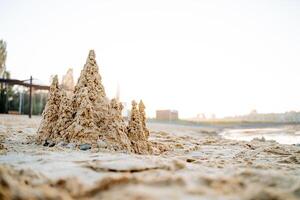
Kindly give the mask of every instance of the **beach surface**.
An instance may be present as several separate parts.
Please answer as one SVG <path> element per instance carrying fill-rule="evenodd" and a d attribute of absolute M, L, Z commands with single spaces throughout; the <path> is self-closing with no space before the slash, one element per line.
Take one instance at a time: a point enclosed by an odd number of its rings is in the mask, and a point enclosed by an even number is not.
<path fill-rule="evenodd" d="M 100 148 L 94 148 L 84 151 L 71 144 L 58 144 L 52 147 L 35 144 L 36 132 L 42 117 L 34 117 L 29 120 L 27 116 L 9 115 L 0 115 L 0 199 L 245 199 L 249 200 L 280 199 L 300 199 L 300 128 L 291 125 L 287 126 L 245 129 L 192 126 L 158 123 L 148 123 L 151 134 L 149 140 L 167 146 L 167 150 L 157 155 L 143 155 L 114 152 Z"/>

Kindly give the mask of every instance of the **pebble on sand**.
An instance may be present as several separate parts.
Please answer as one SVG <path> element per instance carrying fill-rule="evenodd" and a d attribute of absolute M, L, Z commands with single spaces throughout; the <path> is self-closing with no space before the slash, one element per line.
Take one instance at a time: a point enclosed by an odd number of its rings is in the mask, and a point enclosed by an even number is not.
<path fill-rule="evenodd" d="M 80 150 L 85 150 L 83 151 L 90 149 L 91 149 L 91 145 L 89 144 L 82 144 L 79 146 Z"/>

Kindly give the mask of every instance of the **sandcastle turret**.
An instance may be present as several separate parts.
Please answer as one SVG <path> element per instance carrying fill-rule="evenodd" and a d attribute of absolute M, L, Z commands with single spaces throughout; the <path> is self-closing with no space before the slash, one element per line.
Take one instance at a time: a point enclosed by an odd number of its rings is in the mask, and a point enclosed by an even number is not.
<path fill-rule="evenodd" d="M 146 138 L 148 139 L 150 133 L 146 126 L 146 119 L 145 106 L 142 100 L 140 100 L 139 105 L 139 110 L 142 126 L 143 132 Z"/>
<path fill-rule="evenodd" d="M 102 124 L 100 127 L 103 133 L 109 133 L 106 137 L 109 142 L 115 150 L 125 150 L 128 152 L 134 152 L 132 147 L 131 146 L 131 142 L 126 133 L 127 133 L 127 127 L 125 122 L 122 116 L 122 111 L 123 107 L 121 103 L 116 99 L 112 99 L 109 103 L 111 104 L 104 106 L 109 108 L 107 113 L 104 112 L 105 116 L 105 123 L 99 123 Z M 99 119 L 101 120 L 101 116 Z"/>
<path fill-rule="evenodd" d="M 126 125 L 121 115 L 122 109 L 118 102 L 113 101 L 109 101 L 105 94 L 104 88 L 101 82 L 101 77 L 99 74 L 95 58 L 95 54 L 92 49 L 89 53 L 86 63 L 82 71 L 75 89 L 72 101 L 73 114 L 74 118 L 71 125 L 64 132 L 64 140 L 71 142 L 71 141 L 79 143 L 97 143 L 97 141 L 101 141 L 106 144 L 107 148 L 118 150 L 124 150 L 128 152 L 133 152 L 133 151 L 130 145 L 130 141 L 127 136 L 126 131 Z"/>
<path fill-rule="evenodd" d="M 128 136 L 131 141 L 132 145 L 133 148 L 136 153 L 145 154 L 151 152 L 151 146 L 147 139 L 143 130 L 143 125 L 141 116 L 137 106 L 137 103 L 134 101 L 132 101 L 132 106 L 131 115 L 127 130 L 128 132 Z"/>
<path fill-rule="evenodd" d="M 78 100 L 80 103 L 76 111 L 76 113 L 72 123 L 66 130 L 66 133 L 63 135 L 65 140 L 69 142 L 84 143 L 90 143 L 93 141 L 97 141 L 99 129 L 98 128 L 95 124 L 93 118 L 93 106 L 91 101 L 89 98 L 88 93 L 88 89 L 84 87 L 78 91 L 78 97 L 77 95 Z"/>
<path fill-rule="evenodd" d="M 56 128 L 56 124 L 59 117 L 58 110 L 59 112 L 59 108 L 61 101 L 61 91 L 59 87 L 57 75 L 53 77 L 52 83 L 50 87 L 49 96 L 45 107 L 42 116 L 42 120 L 37 132 L 38 136 L 37 141 L 40 143 L 46 140 L 54 137 L 53 134 Z"/>
<path fill-rule="evenodd" d="M 95 54 L 94 50 L 90 50 L 87 58 L 86 63 L 81 73 L 77 85 L 76 83 L 74 94 L 76 95 L 81 88 L 86 87 L 88 90 L 88 94 L 91 101 L 93 102 L 98 99 L 97 98 L 101 97 L 105 97 L 106 95 L 104 87 L 102 84 L 102 79 L 99 73 L 98 65 L 97 64 L 95 58 Z"/>
<path fill-rule="evenodd" d="M 137 104 L 133 99 L 132 104 L 131 115 L 130 120 L 128 126 L 128 137 L 133 141 L 137 141 L 141 139 L 143 139 L 143 130 L 140 115 L 139 111 L 137 107 Z"/>
<path fill-rule="evenodd" d="M 64 134 L 66 129 L 69 127 L 73 120 L 73 115 L 72 117 L 73 111 L 71 104 L 71 99 L 64 89 L 62 89 L 61 94 L 61 102 L 59 108 L 58 115 L 59 115 L 54 133 L 54 137 L 55 135 L 56 139 L 60 139 Z"/>

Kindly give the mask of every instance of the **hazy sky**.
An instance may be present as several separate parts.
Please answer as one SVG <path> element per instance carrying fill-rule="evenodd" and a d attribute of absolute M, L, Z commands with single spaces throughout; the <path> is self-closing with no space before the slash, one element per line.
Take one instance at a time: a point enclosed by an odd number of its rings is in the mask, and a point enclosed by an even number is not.
<path fill-rule="evenodd" d="M 124 102 L 142 98 L 145 102 L 149 116 L 154 116 L 155 109 L 169 108 L 179 110 L 180 117 L 194 117 L 198 113 L 215 113 L 217 117 L 247 113 L 256 108 L 260 112 L 282 112 L 290 110 L 300 110 L 300 1 L 268 1 L 260 0 L 256 1 L 170 0 L 129 1 L 119 0 L 75 1 L 62 1 L 0 0 L 0 37 L 6 41 L 8 50 L 7 67 L 14 78 L 25 79 L 32 75 L 48 85 L 50 75 L 57 74 L 61 77 L 69 67 L 73 67 L 76 79 L 85 62 L 89 49 L 95 49 L 101 75 L 109 97 L 115 96 L 118 81 L 121 89 L 121 98 Z"/>

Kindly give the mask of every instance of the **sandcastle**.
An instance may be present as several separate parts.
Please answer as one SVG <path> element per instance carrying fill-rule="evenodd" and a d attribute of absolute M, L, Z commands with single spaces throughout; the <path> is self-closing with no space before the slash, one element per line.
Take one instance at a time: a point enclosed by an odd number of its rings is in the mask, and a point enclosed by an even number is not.
<path fill-rule="evenodd" d="M 81 73 L 72 95 L 67 95 L 63 88 L 59 86 L 57 76 L 55 76 L 51 85 L 49 96 L 46 106 L 43 113 L 43 117 L 38 132 L 37 143 L 51 143 L 55 144 L 60 142 L 80 144 L 90 144 L 94 147 L 99 147 L 111 150 L 131 152 L 142 154 L 147 154 L 152 152 L 152 143 L 148 141 L 149 131 L 146 126 L 146 120 L 145 107 L 142 101 L 138 105 L 133 100 L 132 107 L 131 117 L 127 125 L 121 114 L 123 107 L 121 103 L 116 99 L 109 100 L 106 96 L 105 90 L 102 84 L 95 57 L 95 53 L 92 49 L 89 53 L 86 63 Z"/>

